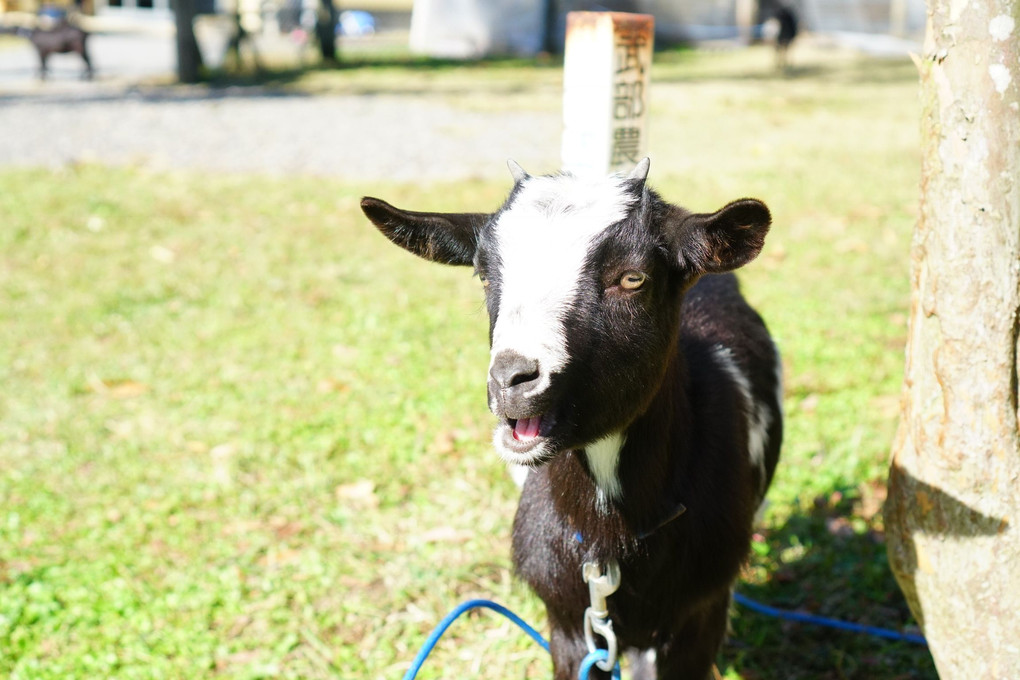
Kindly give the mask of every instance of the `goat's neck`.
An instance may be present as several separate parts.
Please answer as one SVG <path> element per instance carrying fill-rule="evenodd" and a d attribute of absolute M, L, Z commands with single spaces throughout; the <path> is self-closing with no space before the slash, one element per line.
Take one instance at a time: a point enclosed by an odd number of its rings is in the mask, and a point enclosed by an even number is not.
<path fill-rule="evenodd" d="M 550 479 L 556 490 L 554 496 L 558 511 L 565 517 L 587 547 L 601 559 L 622 555 L 639 535 L 653 529 L 684 500 L 677 497 L 679 466 L 683 461 L 690 430 L 690 411 L 686 389 L 687 370 L 678 357 L 671 364 L 648 408 L 622 434 L 610 436 L 585 450 L 567 452 L 550 463 Z"/>

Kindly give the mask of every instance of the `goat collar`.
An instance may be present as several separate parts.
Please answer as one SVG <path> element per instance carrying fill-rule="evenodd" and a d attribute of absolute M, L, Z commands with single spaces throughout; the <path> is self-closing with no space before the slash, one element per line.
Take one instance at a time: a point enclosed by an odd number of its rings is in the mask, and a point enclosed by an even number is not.
<path fill-rule="evenodd" d="M 688 510 L 683 503 L 677 503 L 665 517 L 653 527 L 647 530 L 637 532 L 637 538 L 642 539 L 647 538 L 657 531 L 678 518 Z"/>
<path fill-rule="evenodd" d="M 686 513 L 687 509 L 683 503 L 676 503 L 667 515 L 654 526 L 646 530 L 635 532 L 636 537 L 641 540 L 648 538 L 660 529 L 677 519 L 682 515 Z M 574 534 L 575 540 L 579 543 L 584 543 L 583 535 L 579 531 Z"/>

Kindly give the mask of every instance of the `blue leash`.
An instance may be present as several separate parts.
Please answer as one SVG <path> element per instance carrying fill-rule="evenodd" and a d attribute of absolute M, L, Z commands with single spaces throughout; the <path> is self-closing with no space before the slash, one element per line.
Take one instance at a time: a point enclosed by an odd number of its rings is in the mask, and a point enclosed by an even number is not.
<path fill-rule="evenodd" d="M 845 631 L 866 634 L 890 640 L 910 642 L 916 644 L 927 645 L 926 639 L 921 635 L 901 633 L 887 629 L 846 622 L 835 619 L 774 608 L 757 602 L 738 593 L 734 593 L 734 600 L 739 604 L 755 612 L 776 618 L 827 627 Z"/>
<path fill-rule="evenodd" d="M 756 613 L 781 619 L 827 627 L 850 632 L 861 633 L 891 640 L 927 645 L 926 639 L 922 635 L 900 633 L 892 630 L 841 621 L 834 619 L 773 608 L 734 592 L 734 601 Z M 475 599 L 464 602 L 448 614 L 431 633 L 402 679 L 414 680 L 425 661 L 442 636 L 454 621 L 468 611 L 478 608 L 487 608 L 501 614 L 517 625 L 548 653 L 549 645 L 540 633 L 507 608 L 489 600 Z M 587 655 L 580 666 L 578 676 L 579 680 L 587 680 L 592 667 L 599 661 L 605 660 L 608 656 L 606 651 L 600 649 Z M 612 673 L 613 680 L 620 680 L 620 666 L 617 662 Z"/>
<path fill-rule="evenodd" d="M 492 601 L 481 599 L 475 599 L 464 602 L 448 614 L 433 630 L 403 677 L 403 680 L 413 680 L 417 675 L 426 659 L 446 631 L 455 620 L 468 611 L 478 608 L 487 608 L 501 614 L 517 625 L 547 652 L 549 652 L 549 645 L 541 635 L 536 630 L 507 608 Z M 579 670 L 579 680 L 587 680 L 590 671 L 596 662 L 607 659 L 609 654 L 604 650 L 597 650 L 584 658 Z M 620 667 L 618 663 L 614 667 L 612 676 L 614 680 L 620 680 Z"/>

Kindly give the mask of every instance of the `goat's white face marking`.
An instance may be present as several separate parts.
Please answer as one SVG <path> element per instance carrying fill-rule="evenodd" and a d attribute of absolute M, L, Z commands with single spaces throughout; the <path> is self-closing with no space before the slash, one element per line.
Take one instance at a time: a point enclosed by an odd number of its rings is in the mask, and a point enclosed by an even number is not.
<path fill-rule="evenodd" d="M 500 310 L 493 331 L 491 356 L 495 357 L 501 350 L 512 350 L 526 357 L 538 360 L 544 380 L 567 365 L 566 336 L 562 318 L 573 302 L 586 258 L 597 237 L 628 214 L 635 200 L 627 191 L 624 178 L 617 176 L 595 180 L 567 176 L 525 178 L 512 203 L 500 216 L 494 226 L 501 280 Z"/>

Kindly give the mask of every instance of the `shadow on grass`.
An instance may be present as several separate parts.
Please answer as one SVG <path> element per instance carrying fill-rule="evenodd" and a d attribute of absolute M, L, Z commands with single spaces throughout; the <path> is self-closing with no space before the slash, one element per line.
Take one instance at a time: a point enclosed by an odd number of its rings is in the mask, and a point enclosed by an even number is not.
<path fill-rule="evenodd" d="M 528 70 L 553 71 L 562 67 L 562 57 L 532 59 L 495 57 L 468 61 L 424 57 L 354 56 L 332 65 L 322 63 L 299 66 L 206 70 L 201 84 L 185 85 L 170 81 L 133 84 L 123 89 L 47 93 L 43 92 L 0 94 L 0 102 L 39 101 L 55 105 L 72 104 L 130 99 L 157 103 L 167 101 L 179 102 L 224 99 L 309 97 L 326 94 L 365 96 L 391 94 L 414 96 L 435 95 L 438 91 L 448 95 L 484 93 L 489 96 L 510 95 L 530 91 L 535 84 L 525 76 L 495 81 L 478 77 L 498 71 Z M 435 78 L 452 74 L 463 76 L 462 80 L 437 87 Z M 379 74 L 378 82 L 371 79 L 373 74 Z"/>
<path fill-rule="evenodd" d="M 130 98 L 150 102 L 203 100 L 229 98 L 306 97 L 331 94 L 360 96 L 387 95 L 423 96 L 440 94 L 495 97 L 525 94 L 560 82 L 553 78 L 534 78 L 536 72 L 559 76 L 563 63 L 562 55 L 532 58 L 500 57 L 464 60 L 421 57 L 399 52 L 342 55 L 340 62 L 260 68 L 227 68 L 206 71 L 202 84 L 182 85 L 167 81 L 135 84 L 123 89 L 65 93 L 0 94 L 0 102 L 32 100 L 56 105 Z M 653 84 L 765 82 L 775 84 L 818 81 L 848 85 L 900 83 L 917 80 L 916 69 L 908 59 L 881 59 L 861 57 L 853 59 L 823 59 L 795 64 L 783 74 L 773 69 L 771 51 L 752 48 L 734 63 L 731 52 L 721 52 L 718 60 L 708 53 L 687 47 L 670 47 L 656 52 Z"/>
<path fill-rule="evenodd" d="M 696 68 L 684 70 L 683 66 L 690 58 L 686 51 L 671 51 L 657 56 L 658 72 L 653 75 L 654 82 L 665 83 L 734 82 L 762 81 L 776 83 L 818 80 L 846 85 L 889 84 L 917 81 L 918 76 L 916 68 L 908 58 L 870 58 L 863 55 L 848 61 L 825 59 L 795 63 L 783 72 L 777 70 L 766 60 L 747 66 L 735 67 L 726 63 L 714 69 L 710 63 L 706 69 L 704 61 Z M 761 55 L 771 57 L 767 51 L 761 51 Z"/>
<path fill-rule="evenodd" d="M 209 72 L 205 81 L 210 85 L 216 87 L 288 87 L 296 85 L 311 75 L 339 75 L 389 70 L 398 70 L 407 72 L 409 76 L 426 76 L 457 72 L 465 74 L 482 74 L 498 69 L 561 69 L 563 64 L 562 56 L 531 58 L 505 57 L 489 57 L 471 60 L 466 60 L 407 55 L 397 56 L 357 55 L 343 58 L 335 64 L 322 63 L 302 66 L 240 70 L 223 69 Z M 430 92 L 429 87 L 399 87 L 401 93 Z"/>
<path fill-rule="evenodd" d="M 920 633 L 888 564 L 885 540 L 878 514 L 886 490 L 874 485 L 859 489 L 844 489 L 816 498 L 809 512 L 791 517 L 781 529 L 770 531 L 757 539 L 751 569 L 766 575 L 763 583 L 740 582 L 738 592 L 769 606 L 907 633 Z M 738 606 L 732 622 L 733 632 L 721 655 L 721 667 L 732 668 L 745 680 L 878 680 L 937 679 L 934 664 L 926 646 L 768 617 Z"/>
<path fill-rule="evenodd" d="M 474 60 L 441 59 L 401 54 L 357 54 L 343 57 L 336 65 L 321 64 L 254 71 L 217 71 L 209 74 L 207 83 L 214 88 L 278 88 L 287 90 L 309 86 L 309 80 L 317 80 L 319 87 L 325 91 L 338 86 L 347 94 L 396 94 L 423 95 L 436 92 L 435 78 L 454 74 L 465 78 L 461 88 L 451 90 L 448 84 L 441 89 L 447 94 L 472 93 L 479 87 L 489 94 L 510 94 L 527 90 L 536 84 L 525 77 L 492 80 L 479 77 L 497 72 L 510 73 L 515 70 L 560 71 L 563 65 L 563 55 L 530 58 L 492 57 Z M 730 52 L 722 52 L 718 61 L 711 59 L 710 54 L 690 47 L 675 46 L 656 51 L 652 83 L 753 82 L 779 83 L 817 80 L 848 85 L 875 84 L 892 84 L 916 81 L 918 72 L 909 59 L 873 58 L 862 55 L 848 59 L 822 57 L 796 63 L 784 72 L 774 70 L 772 51 L 752 47 L 735 63 Z M 406 79 L 398 83 L 393 80 L 396 73 L 406 74 Z M 379 78 L 373 82 L 372 74 L 378 74 Z"/>

